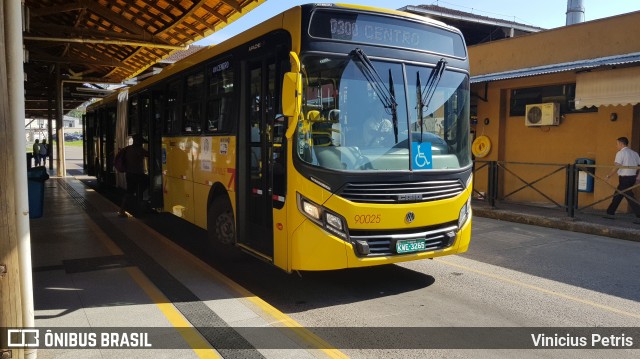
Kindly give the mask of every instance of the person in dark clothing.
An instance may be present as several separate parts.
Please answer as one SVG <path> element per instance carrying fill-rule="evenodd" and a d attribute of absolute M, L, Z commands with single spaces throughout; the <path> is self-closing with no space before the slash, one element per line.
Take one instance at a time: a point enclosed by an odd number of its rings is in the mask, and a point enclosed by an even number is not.
<path fill-rule="evenodd" d="M 145 173 L 145 158 L 150 155 L 143 147 L 143 137 L 138 134 L 132 136 L 133 140 L 132 144 L 124 148 L 124 156 L 126 183 L 126 192 L 123 198 L 119 213 L 119 217 L 128 217 L 127 212 L 130 206 L 130 202 L 135 199 L 136 207 L 140 202 L 144 191 L 147 185 L 147 176 Z"/>
<path fill-rule="evenodd" d="M 40 144 L 39 153 L 40 158 L 43 166 L 46 166 L 46 162 L 47 158 L 49 155 L 49 146 L 46 139 L 43 139 L 42 143 Z"/>
<path fill-rule="evenodd" d="M 35 166 L 40 166 L 40 146 L 39 139 L 36 139 L 34 144 L 33 145 L 32 149 L 33 157 L 35 162 Z"/>

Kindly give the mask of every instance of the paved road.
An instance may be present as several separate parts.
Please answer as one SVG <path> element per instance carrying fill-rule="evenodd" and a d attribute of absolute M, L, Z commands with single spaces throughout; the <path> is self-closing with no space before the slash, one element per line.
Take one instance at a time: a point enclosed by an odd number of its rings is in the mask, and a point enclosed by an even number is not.
<path fill-rule="evenodd" d="M 467 254 L 428 261 L 412 262 L 395 266 L 348 272 L 304 274 L 302 280 L 293 279 L 289 282 L 267 294 L 268 301 L 307 327 L 369 327 L 540 327 L 637 327 L 640 322 L 640 260 L 640 243 L 479 218 L 475 218 L 472 246 Z M 419 350 L 403 351 L 395 350 L 379 351 L 346 349 L 345 353 L 355 358 L 382 357 L 505 357 L 564 357 L 568 358 L 637 357 L 639 351 L 547 350 L 513 351 Z"/>
<path fill-rule="evenodd" d="M 343 327 L 348 329 L 320 330 L 321 335 L 329 341 L 340 342 L 363 335 L 363 330 L 347 328 L 372 328 L 395 327 L 635 327 L 637 333 L 640 320 L 640 243 L 482 218 L 474 218 L 473 240 L 469 251 L 463 255 L 380 267 L 350 270 L 288 274 L 243 253 L 225 248 L 214 248 L 214 253 L 203 257 L 213 266 L 306 327 Z M 373 350 L 347 349 L 343 352 L 354 358 L 382 357 L 387 358 L 427 357 L 488 358 L 536 357 L 571 358 L 638 357 L 640 350 Z M 190 232 L 166 218 L 160 221 L 169 237 L 181 238 L 181 244 L 197 254 L 205 250 L 197 243 L 205 238 L 204 231 L 192 228 Z"/>

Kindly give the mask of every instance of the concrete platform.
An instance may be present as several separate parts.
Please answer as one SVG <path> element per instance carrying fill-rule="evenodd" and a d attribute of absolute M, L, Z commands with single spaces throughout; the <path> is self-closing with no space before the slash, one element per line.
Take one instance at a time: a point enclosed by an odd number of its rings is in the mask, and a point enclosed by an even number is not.
<path fill-rule="evenodd" d="M 90 349 L 42 349 L 44 333 L 40 333 L 41 347 L 37 353 L 38 358 L 72 357 L 77 358 L 185 358 L 196 357 L 219 358 L 309 358 L 344 357 L 341 353 L 285 315 L 133 217 L 119 219 L 115 205 L 73 177 L 59 178 L 52 177 L 45 184 L 44 217 L 30 220 L 31 230 L 36 327 L 43 331 L 97 333 L 98 337 L 104 332 L 147 332 L 151 346 L 140 349 L 113 349 L 113 344 L 103 348 L 99 343 Z"/>

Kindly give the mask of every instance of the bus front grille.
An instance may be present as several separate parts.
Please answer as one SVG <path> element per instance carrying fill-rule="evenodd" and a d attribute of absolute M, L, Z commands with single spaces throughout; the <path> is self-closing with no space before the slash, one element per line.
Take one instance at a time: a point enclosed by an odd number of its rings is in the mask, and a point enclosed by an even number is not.
<path fill-rule="evenodd" d="M 380 256 L 397 255 L 396 244 L 399 241 L 425 240 L 425 249 L 419 251 L 431 251 L 443 249 L 453 245 L 458 229 L 456 223 L 448 223 L 443 225 L 410 229 L 411 230 L 391 231 L 357 230 L 349 229 L 349 237 L 354 246 L 357 255 L 361 257 L 366 256 Z"/>
<path fill-rule="evenodd" d="M 394 183 L 348 183 L 344 187 L 338 194 L 342 197 L 353 202 L 366 203 L 413 203 L 440 200 L 454 197 L 463 192 L 464 187 L 460 180 L 442 180 L 422 182 Z"/>

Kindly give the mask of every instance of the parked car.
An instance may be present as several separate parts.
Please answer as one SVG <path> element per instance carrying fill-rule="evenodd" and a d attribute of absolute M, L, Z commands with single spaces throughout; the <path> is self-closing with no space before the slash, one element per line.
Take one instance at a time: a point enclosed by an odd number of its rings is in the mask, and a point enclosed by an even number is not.
<path fill-rule="evenodd" d="M 65 141 L 80 141 L 83 139 L 81 134 L 67 133 L 65 133 L 64 136 Z"/>

